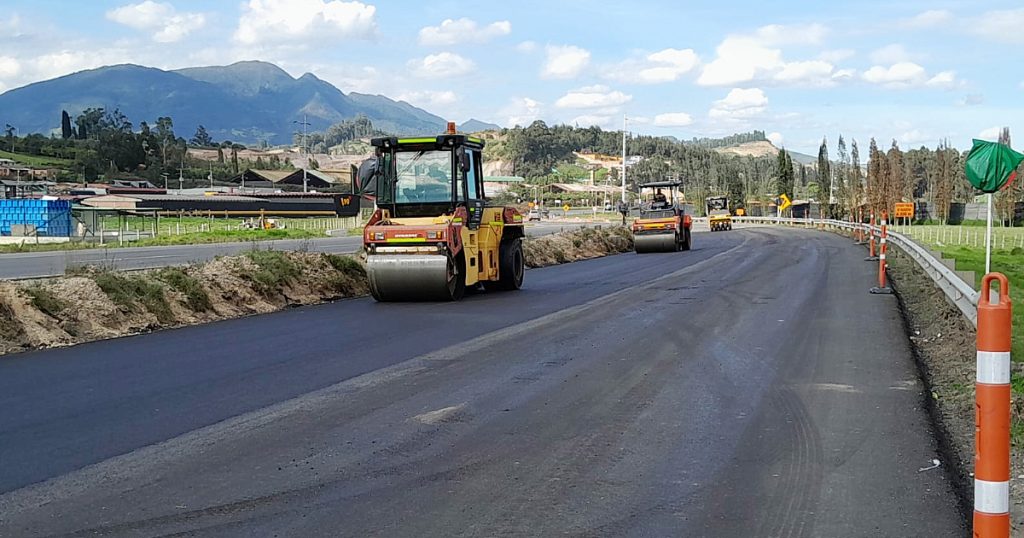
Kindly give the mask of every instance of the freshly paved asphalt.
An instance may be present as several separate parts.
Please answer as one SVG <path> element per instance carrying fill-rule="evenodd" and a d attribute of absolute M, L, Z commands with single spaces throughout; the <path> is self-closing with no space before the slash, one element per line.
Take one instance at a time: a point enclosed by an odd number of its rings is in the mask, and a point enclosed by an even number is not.
<path fill-rule="evenodd" d="M 211 244 L 144 247 L 103 248 L 79 250 L 0 254 L 0 279 L 13 279 L 36 278 L 63 275 L 68 266 L 98 265 L 112 269 L 127 270 L 144 269 L 185 264 L 213 259 L 217 256 L 236 254 L 253 248 L 253 242 L 236 242 Z M 353 253 L 362 247 L 361 236 L 355 236 L 329 237 L 305 240 L 279 240 L 258 242 L 259 247 L 281 250 L 293 250 L 304 249 L 312 251 L 336 253 Z M 541 223 L 528 225 L 527 230 L 528 235 L 543 235 L 557 232 L 563 229 L 578 226 L 575 224 Z"/>
<path fill-rule="evenodd" d="M 0 359 L 0 536 L 555 536 L 963 536 L 967 531 L 943 469 L 918 472 L 938 455 L 894 297 L 868 295 L 874 273 L 858 246 L 822 231 L 761 229 L 697 235 L 693 252 L 618 256 L 530 271 L 520 292 L 476 294 L 454 304 L 379 304 L 361 299 Z"/>

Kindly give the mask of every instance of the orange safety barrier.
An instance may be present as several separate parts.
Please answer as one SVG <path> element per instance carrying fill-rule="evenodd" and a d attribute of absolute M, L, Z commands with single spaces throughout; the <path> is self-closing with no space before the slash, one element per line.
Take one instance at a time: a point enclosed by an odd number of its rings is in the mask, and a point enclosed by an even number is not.
<path fill-rule="evenodd" d="M 983 279 L 977 310 L 976 432 L 973 535 L 977 538 L 1008 538 L 1010 534 L 1009 499 L 1011 392 L 1010 379 L 1012 308 L 1007 277 L 1000 273 L 988 273 Z M 998 302 L 993 304 L 991 298 L 991 286 L 994 280 L 999 282 Z"/>
<path fill-rule="evenodd" d="M 864 217 L 864 213 L 862 208 L 858 208 L 857 217 L 858 228 L 857 229 L 858 234 L 857 243 L 860 244 L 864 244 L 865 240 L 864 233 L 864 223 L 863 225 Z"/>
<path fill-rule="evenodd" d="M 878 286 L 871 288 L 870 292 L 874 294 L 889 294 L 893 291 L 887 286 L 886 275 L 887 264 L 886 260 L 887 254 L 887 213 L 883 211 L 882 215 L 880 243 L 878 261 L 879 261 L 878 276 Z"/>
<path fill-rule="evenodd" d="M 870 223 L 868 231 L 869 239 L 869 256 L 864 261 L 877 261 L 878 259 L 876 252 L 875 233 L 874 229 L 875 225 L 875 218 L 874 213 L 871 213 L 870 218 Z"/>

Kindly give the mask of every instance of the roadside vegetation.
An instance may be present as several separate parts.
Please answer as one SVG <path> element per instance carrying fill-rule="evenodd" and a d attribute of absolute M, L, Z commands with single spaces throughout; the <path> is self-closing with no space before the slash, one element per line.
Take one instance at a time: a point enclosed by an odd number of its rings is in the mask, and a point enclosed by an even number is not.
<path fill-rule="evenodd" d="M 35 348 L 61 346 L 178 326 L 189 325 L 255 314 L 270 313 L 289 306 L 315 304 L 340 298 L 368 295 L 368 282 L 365 267 L 359 257 L 301 251 L 281 251 L 258 248 L 235 256 L 220 257 L 205 263 L 142 271 L 118 272 L 108 265 L 69 267 L 66 276 L 39 281 L 0 281 L 0 354 Z M 526 265 L 536 267 L 579 260 L 628 251 L 632 248 L 631 233 L 621 226 L 582 229 L 539 238 L 528 238 L 524 244 Z"/>

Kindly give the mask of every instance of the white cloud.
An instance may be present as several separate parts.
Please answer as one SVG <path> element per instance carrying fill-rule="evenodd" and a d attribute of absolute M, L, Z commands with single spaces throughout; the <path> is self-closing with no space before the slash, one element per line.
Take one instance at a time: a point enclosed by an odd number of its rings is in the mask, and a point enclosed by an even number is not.
<path fill-rule="evenodd" d="M 955 102 L 959 106 L 975 106 L 979 105 L 984 104 L 985 100 L 984 95 L 975 93 L 976 94 L 968 94 Z"/>
<path fill-rule="evenodd" d="M 9 38 L 14 37 L 20 37 L 22 30 L 22 22 L 20 17 L 17 13 L 10 15 L 9 19 L 0 19 L 0 31 L 4 36 Z"/>
<path fill-rule="evenodd" d="M 608 129 L 615 118 L 609 115 L 593 114 L 584 114 L 573 119 L 570 123 L 583 128 L 595 126 Z"/>
<path fill-rule="evenodd" d="M 814 23 L 805 25 L 782 25 L 774 24 L 761 27 L 756 30 L 754 36 L 759 42 L 769 46 L 794 45 L 815 45 L 820 43 L 828 33 L 828 28 L 821 24 Z"/>
<path fill-rule="evenodd" d="M 791 62 L 785 61 L 780 45 L 811 45 L 820 43 L 829 31 L 823 25 L 814 24 L 805 26 L 787 26 L 773 25 L 760 28 L 751 35 L 732 35 L 725 38 L 716 49 L 716 58 L 706 65 L 696 83 L 705 86 L 730 86 L 754 82 L 807 86 L 829 86 L 836 83 L 834 63 L 825 59 Z M 841 51 L 830 56 L 842 56 L 847 51 Z"/>
<path fill-rule="evenodd" d="M 383 80 L 382 74 L 376 67 L 356 65 L 329 63 L 331 64 L 315 64 L 310 66 L 309 72 L 314 72 L 320 77 L 345 92 L 374 93 L 380 93 L 386 91 L 393 91 L 394 85 Z"/>
<path fill-rule="evenodd" d="M 931 134 L 918 129 L 912 129 L 901 134 L 896 139 L 902 148 L 906 149 L 910 149 L 913 147 L 927 144 L 938 141 L 940 137 Z"/>
<path fill-rule="evenodd" d="M 930 77 L 924 67 L 912 62 L 899 62 L 888 67 L 880 66 L 873 66 L 862 74 L 863 80 L 889 88 L 900 89 L 925 86 L 938 88 L 951 89 L 961 84 L 954 71 L 943 71 Z"/>
<path fill-rule="evenodd" d="M 909 28 L 928 28 L 943 25 L 953 20 L 953 14 L 946 10 L 928 10 L 908 19 L 902 20 L 902 26 Z"/>
<path fill-rule="evenodd" d="M 709 112 L 709 117 L 717 119 L 732 120 L 749 118 L 761 114 L 768 108 L 768 98 L 761 89 L 757 88 L 744 89 L 740 88 L 734 88 L 722 99 L 714 102 Z"/>
<path fill-rule="evenodd" d="M 528 97 L 521 97 L 517 98 L 513 98 L 508 105 L 501 110 L 499 114 L 507 118 L 505 124 L 507 127 L 522 126 L 527 126 L 534 121 L 542 117 L 544 111 L 544 107 L 542 103 Z"/>
<path fill-rule="evenodd" d="M 871 62 L 875 64 L 894 64 L 904 62 L 910 62 L 919 59 L 917 55 L 911 55 L 902 44 L 894 43 L 875 50 L 870 55 Z"/>
<path fill-rule="evenodd" d="M 983 130 L 975 137 L 983 140 L 998 141 L 1000 135 L 1003 128 L 999 126 L 995 126 Z"/>
<path fill-rule="evenodd" d="M 907 87 L 921 84 L 927 80 L 926 70 L 920 65 L 910 62 L 902 62 L 891 65 L 890 67 L 876 66 L 872 67 L 863 73 L 862 77 L 865 81 L 876 84 L 880 84 L 889 87 Z"/>
<path fill-rule="evenodd" d="M 728 37 L 716 48 L 717 56 L 711 63 L 706 65 L 697 82 L 699 85 L 710 86 L 732 85 L 751 81 L 763 77 L 783 67 L 782 55 L 780 50 L 767 48 L 755 40 L 747 37 Z"/>
<path fill-rule="evenodd" d="M 547 59 L 540 75 L 545 78 L 566 79 L 577 77 L 589 63 L 591 55 L 589 51 L 578 47 L 569 45 L 570 46 L 546 46 Z"/>
<path fill-rule="evenodd" d="M 534 52 L 537 50 L 538 46 L 536 42 L 530 40 L 521 42 L 516 46 L 516 50 L 522 53 L 529 54 Z"/>
<path fill-rule="evenodd" d="M 664 127 L 682 127 L 690 125 L 693 123 L 693 119 L 691 115 L 681 112 L 677 112 L 673 113 L 665 113 L 656 115 L 653 122 L 655 126 Z"/>
<path fill-rule="evenodd" d="M 698 55 L 691 49 L 677 49 L 669 48 L 646 55 L 643 59 L 629 60 L 608 68 L 603 76 L 621 82 L 643 84 L 654 84 L 674 81 L 695 69 L 700 63 Z"/>
<path fill-rule="evenodd" d="M 782 134 L 778 132 L 771 132 L 766 135 L 766 137 L 774 146 L 779 148 L 783 147 L 784 143 L 784 138 Z"/>
<path fill-rule="evenodd" d="M 1024 8 L 990 11 L 968 20 L 964 23 L 969 32 L 982 38 L 994 41 L 1009 43 L 1024 43 L 1024 34 L 1020 30 L 1024 25 Z"/>
<path fill-rule="evenodd" d="M 17 77 L 21 72 L 21 63 L 15 58 L 7 56 L 0 56 L 0 82 Z"/>
<path fill-rule="evenodd" d="M 423 78 L 445 78 L 465 75 L 473 71 L 475 67 L 474 62 L 457 54 L 448 52 L 442 52 L 437 54 L 429 55 L 421 59 L 409 60 L 408 66 L 415 76 Z"/>
<path fill-rule="evenodd" d="M 358 1 L 324 0 L 250 0 L 244 6 L 234 38 L 240 43 L 249 45 L 266 42 L 314 42 L 322 39 L 369 38 L 376 33 L 375 7 Z"/>
<path fill-rule="evenodd" d="M 106 13 L 108 19 L 141 31 L 152 32 L 152 37 L 155 41 L 165 43 L 178 41 L 195 31 L 201 29 L 206 23 L 206 17 L 200 13 L 180 13 L 169 3 L 160 3 L 150 0 L 146 0 L 140 3 L 121 6 Z"/>
<path fill-rule="evenodd" d="M 959 84 L 954 71 L 943 71 L 930 78 L 926 83 L 927 86 L 943 88 L 949 89 L 954 87 Z"/>
<path fill-rule="evenodd" d="M 831 63 L 820 60 L 813 60 L 809 61 L 792 62 L 784 65 L 781 70 L 774 75 L 773 80 L 780 83 L 787 84 L 804 84 L 814 86 L 832 86 L 835 82 L 834 71 L 834 67 Z"/>
<path fill-rule="evenodd" d="M 511 34 L 511 23 L 507 21 L 498 21 L 485 26 L 479 26 L 477 22 L 468 18 L 461 18 L 457 19 L 446 19 L 438 26 L 430 26 L 422 28 L 419 33 L 419 44 L 430 46 L 449 46 L 464 43 L 483 43 L 495 38 Z"/>
<path fill-rule="evenodd" d="M 413 91 L 400 94 L 396 99 L 421 107 L 439 107 L 453 104 L 458 101 L 458 96 L 452 91 L 431 91 Z"/>
<path fill-rule="evenodd" d="M 828 50 L 824 51 L 818 55 L 818 59 L 830 63 L 835 64 L 851 58 L 856 55 L 856 51 L 852 49 L 835 49 L 833 50 Z"/>
<path fill-rule="evenodd" d="M 570 91 L 565 95 L 557 100 L 555 105 L 560 108 L 584 109 L 591 108 L 604 108 L 620 106 L 632 100 L 632 96 L 618 91 L 613 91 L 605 86 L 597 85 L 582 88 Z"/>

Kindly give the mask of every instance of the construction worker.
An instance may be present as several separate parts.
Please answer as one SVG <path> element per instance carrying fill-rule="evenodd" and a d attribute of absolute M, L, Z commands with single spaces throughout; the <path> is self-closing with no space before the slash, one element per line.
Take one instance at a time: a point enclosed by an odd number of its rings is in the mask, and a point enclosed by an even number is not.
<path fill-rule="evenodd" d="M 622 214 L 622 225 L 625 226 L 626 224 L 626 219 L 628 212 L 628 207 L 625 202 L 620 200 L 617 207 L 618 211 Z"/>

